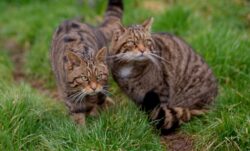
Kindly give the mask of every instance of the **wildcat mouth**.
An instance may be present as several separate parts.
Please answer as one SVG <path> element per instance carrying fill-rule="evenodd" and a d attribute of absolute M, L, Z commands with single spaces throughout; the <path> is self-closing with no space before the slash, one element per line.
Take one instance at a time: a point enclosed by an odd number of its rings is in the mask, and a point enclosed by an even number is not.
<path fill-rule="evenodd" d="M 145 57 L 145 54 L 141 53 L 138 57 Z"/>
<path fill-rule="evenodd" d="M 89 96 L 94 96 L 98 94 L 98 92 L 92 92 L 87 94 Z"/>
<path fill-rule="evenodd" d="M 137 61 L 143 61 L 148 60 L 148 56 L 147 58 L 146 54 L 141 54 L 135 57 L 136 62 Z"/>
<path fill-rule="evenodd" d="M 99 90 L 95 91 L 93 91 L 87 94 L 89 96 L 95 96 L 99 94 L 100 93 L 102 92 Z"/>

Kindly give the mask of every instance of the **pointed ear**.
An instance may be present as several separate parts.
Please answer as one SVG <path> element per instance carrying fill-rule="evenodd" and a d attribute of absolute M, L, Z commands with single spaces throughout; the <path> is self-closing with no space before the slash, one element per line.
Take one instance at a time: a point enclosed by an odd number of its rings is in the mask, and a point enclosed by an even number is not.
<path fill-rule="evenodd" d="M 143 22 L 142 26 L 143 26 L 145 30 L 150 31 L 151 31 L 152 24 L 154 20 L 153 17 L 150 17 L 150 18 Z"/>
<path fill-rule="evenodd" d="M 116 22 L 115 25 L 114 29 L 112 33 L 112 42 L 113 40 L 116 41 L 119 39 L 120 35 L 123 35 L 121 34 L 125 33 L 126 29 L 120 22 Z"/>
<path fill-rule="evenodd" d="M 80 66 L 82 62 L 81 58 L 78 56 L 77 55 L 77 54 L 71 51 L 66 51 L 66 56 L 67 60 L 66 64 L 68 69 L 73 69 L 74 66 Z"/>
<path fill-rule="evenodd" d="M 126 30 L 126 28 L 122 25 L 120 21 L 115 23 L 116 27 L 115 26 L 116 30 L 117 31 L 121 33 L 124 33 Z"/>
<path fill-rule="evenodd" d="M 96 56 L 96 60 L 99 62 L 106 62 L 106 59 L 107 49 L 108 48 L 104 47 L 102 48 L 97 52 Z"/>

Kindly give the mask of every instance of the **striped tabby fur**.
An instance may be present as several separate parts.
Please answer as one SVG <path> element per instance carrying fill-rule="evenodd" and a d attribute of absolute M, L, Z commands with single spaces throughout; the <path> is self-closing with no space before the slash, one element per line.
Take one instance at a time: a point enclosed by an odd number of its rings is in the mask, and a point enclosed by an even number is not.
<path fill-rule="evenodd" d="M 120 25 L 113 37 L 111 42 L 109 56 L 109 64 L 114 78 L 122 90 L 138 105 L 149 114 L 150 120 L 158 120 L 157 128 L 161 129 L 163 133 L 167 133 L 180 124 L 189 120 L 193 116 L 203 114 L 206 110 L 208 105 L 212 103 L 217 94 L 217 82 L 211 70 L 201 57 L 197 54 L 194 51 L 188 44 L 178 37 L 167 33 L 151 33 L 150 30 L 153 20 L 154 19 L 149 19 L 141 25 L 133 25 L 127 28 Z"/>
<path fill-rule="evenodd" d="M 52 46 L 50 57 L 53 71 L 55 75 L 57 82 L 59 92 L 64 100 L 69 110 L 69 111 L 76 123 L 84 124 L 86 114 L 95 115 L 97 114 L 97 110 L 113 102 L 110 98 L 106 96 L 108 92 L 107 88 L 108 74 L 108 69 L 106 61 L 106 47 L 112 36 L 112 28 L 117 26 L 116 22 L 120 22 L 122 15 L 123 5 L 121 0 L 110 0 L 109 3 L 103 24 L 96 28 L 86 24 L 75 21 L 66 21 L 61 24 L 53 35 Z"/>

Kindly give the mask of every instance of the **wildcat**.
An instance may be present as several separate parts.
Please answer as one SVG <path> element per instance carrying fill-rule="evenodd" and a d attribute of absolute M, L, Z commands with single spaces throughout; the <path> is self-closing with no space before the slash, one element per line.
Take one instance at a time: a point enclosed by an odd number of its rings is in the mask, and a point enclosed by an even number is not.
<path fill-rule="evenodd" d="M 152 17 L 140 25 L 135 25 L 125 28 L 121 24 L 114 34 L 110 44 L 109 55 L 109 64 L 114 79 L 122 90 L 142 109 L 148 112 L 150 120 L 158 120 L 156 127 L 161 130 L 162 134 L 167 134 L 182 123 L 190 120 L 191 116 L 202 114 L 207 111 L 207 106 L 213 102 L 217 94 L 217 82 L 211 70 L 201 57 L 183 40 L 176 36 L 166 33 L 151 33 L 151 26 L 153 22 Z"/>
<path fill-rule="evenodd" d="M 96 115 L 98 109 L 104 107 L 113 102 L 112 99 L 107 96 L 108 90 L 107 91 L 108 69 L 106 61 L 106 54 L 107 50 L 106 47 L 112 36 L 112 28 L 116 26 L 115 22 L 120 21 L 122 16 L 123 6 L 122 0 L 109 0 L 108 6 L 104 21 L 99 27 L 95 28 L 89 25 L 75 21 L 66 21 L 62 23 L 54 33 L 52 43 L 52 48 L 50 54 L 52 69 L 55 75 L 59 92 L 69 110 L 70 114 L 76 123 L 81 124 L 85 124 L 85 115 Z"/>

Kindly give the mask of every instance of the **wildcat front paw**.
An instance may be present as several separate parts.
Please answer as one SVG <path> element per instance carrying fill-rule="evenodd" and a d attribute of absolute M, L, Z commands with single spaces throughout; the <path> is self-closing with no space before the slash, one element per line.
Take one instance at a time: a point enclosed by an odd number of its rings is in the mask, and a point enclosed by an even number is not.
<path fill-rule="evenodd" d="M 93 107 L 89 114 L 91 116 L 97 117 L 99 114 L 99 112 L 96 105 L 95 107 Z"/>
<path fill-rule="evenodd" d="M 72 119 L 76 124 L 81 125 L 85 125 L 85 114 L 83 113 L 73 113 L 71 116 Z"/>

